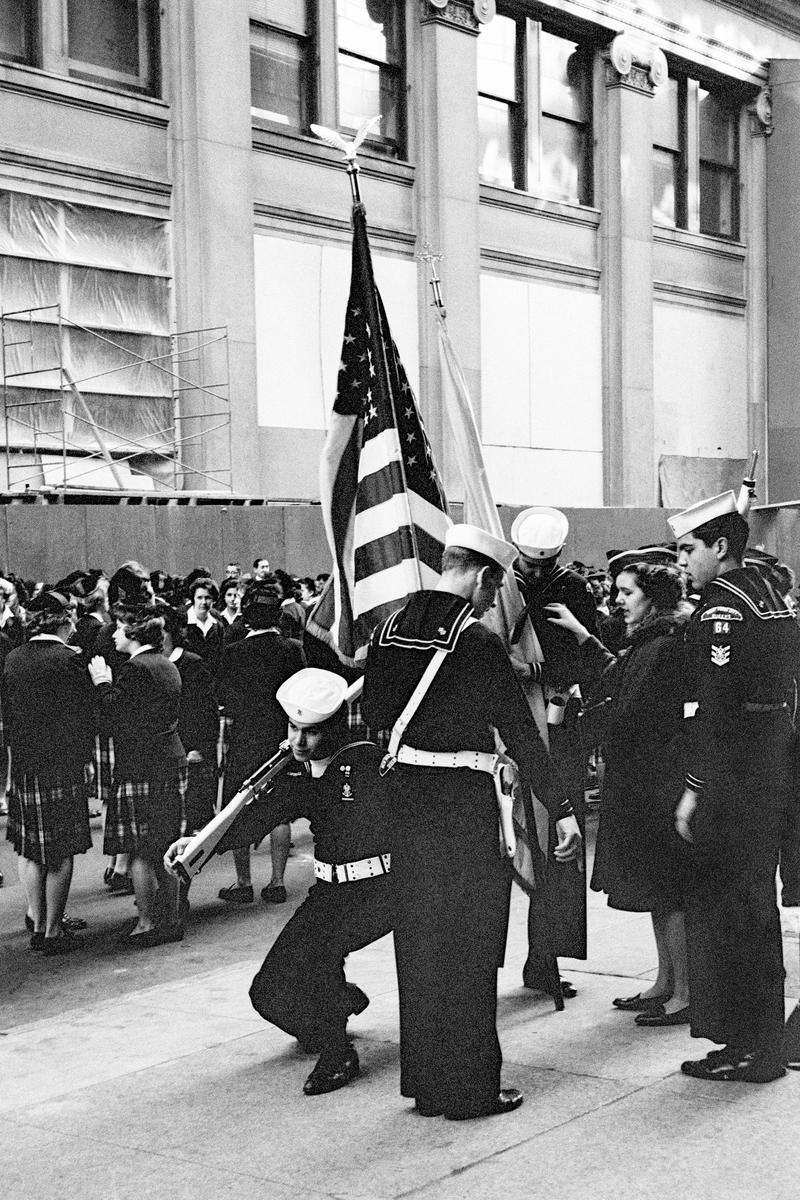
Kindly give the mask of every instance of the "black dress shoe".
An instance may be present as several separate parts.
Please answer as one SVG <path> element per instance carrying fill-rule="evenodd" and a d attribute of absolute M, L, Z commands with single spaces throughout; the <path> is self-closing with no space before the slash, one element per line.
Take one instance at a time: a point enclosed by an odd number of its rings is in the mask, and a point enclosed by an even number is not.
<path fill-rule="evenodd" d="M 254 896 L 252 885 L 232 885 L 227 887 L 221 888 L 218 892 L 218 897 L 226 903 L 241 904 L 253 904 Z"/>
<path fill-rule="evenodd" d="M 671 997 L 665 996 L 661 996 L 643 997 L 640 992 L 633 996 L 616 998 L 612 1002 L 613 1006 L 621 1011 L 644 1012 L 648 1012 L 662 1007 L 664 1002 Z"/>
<path fill-rule="evenodd" d="M 681 1072 L 694 1078 L 712 1081 L 735 1082 L 768 1083 L 782 1077 L 785 1073 L 785 1068 L 777 1056 L 757 1053 L 733 1054 L 716 1051 L 701 1060 L 690 1060 L 681 1064 Z"/>
<path fill-rule="evenodd" d="M 360 1068 L 357 1052 L 350 1046 L 345 1052 L 323 1051 L 315 1067 L 303 1085 L 304 1095 L 311 1096 L 325 1094 L 338 1090 L 353 1080 L 359 1074 Z"/>
<path fill-rule="evenodd" d="M 63 930 L 58 936 L 52 938 L 44 937 L 41 947 L 41 951 L 45 957 L 64 955 L 81 949 L 84 943 L 82 939 L 69 932 Z"/>
<path fill-rule="evenodd" d="M 87 923 L 84 919 L 78 918 L 73 918 L 65 916 L 62 920 L 61 924 L 61 928 L 66 931 L 71 932 L 81 931 L 87 929 Z M 25 928 L 30 932 L 34 932 L 34 923 L 32 918 L 27 913 L 25 916 Z"/>
<path fill-rule="evenodd" d="M 184 931 L 182 926 L 178 923 L 150 929 L 140 934 L 131 933 L 123 935 L 117 939 L 117 946 L 128 949 L 142 949 L 151 948 L 170 943 L 181 941 L 184 936 Z"/>
<path fill-rule="evenodd" d="M 639 1013 L 635 1019 L 635 1024 L 641 1027 L 663 1027 L 684 1025 L 690 1023 L 690 1009 L 688 1005 L 671 1013 L 667 1013 L 662 1006 L 648 1012 Z"/>
<path fill-rule="evenodd" d="M 268 885 L 261 889 L 260 895 L 263 902 L 270 904 L 281 904 L 286 902 L 287 898 L 287 893 L 286 889 L 283 885 L 275 886 Z"/>
<path fill-rule="evenodd" d="M 518 1089 L 512 1088 L 501 1090 L 496 1098 L 488 1104 L 477 1109 L 464 1112 L 445 1112 L 444 1116 L 450 1120 L 465 1120 L 505 1114 L 516 1110 L 523 1104 L 524 1096 Z"/>

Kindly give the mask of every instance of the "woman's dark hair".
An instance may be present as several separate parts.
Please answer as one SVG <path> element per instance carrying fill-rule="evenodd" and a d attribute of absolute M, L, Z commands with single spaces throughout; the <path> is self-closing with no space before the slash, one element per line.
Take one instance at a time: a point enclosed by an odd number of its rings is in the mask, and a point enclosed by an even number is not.
<path fill-rule="evenodd" d="M 624 567 L 616 578 L 625 573 L 631 575 L 645 596 L 652 601 L 654 611 L 657 615 L 674 613 L 685 596 L 685 582 L 683 573 L 677 567 L 639 562 Z"/>
<path fill-rule="evenodd" d="M 262 581 L 251 581 L 244 589 L 241 603 L 242 615 L 245 625 L 252 629 L 267 629 L 278 625 L 281 615 L 281 590 L 274 576 L 268 576 Z"/>
<path fill-rule="evenodd" d="M 212 603 L 216 604 L 219 598 L 219 592 L 216 584 L 214 580 L 207 576 L 201 576 L 196 578 L 187 586 L 187 594 L 189 599 L 193 601 L 195 594 L 198 589 L 206 589 L 210 594 L 212 599 Z"/>
<path fill-rule="evenodd" d="M 220 600 L 224 600 L 226 592 L 232 589 L 239 590 L 239 580 L 230 576 L 222 581 L 219 587 L 219 596 Z"/>
<path fill-rule="evenodd" d="M 25 622 L 25 629 L 28 637 L 43 634 L 55 634 L 70 621 L 70 612 L 66 607 L 62 612 L 46 611 L 38 611 L 29 613 Z"/>
<path fill-rule="evenodd" d="M 158 615 L 163 622 L 165 633 L 169 635 L 174 645 L 182 645 L 184 632 L 187 626 L 187 617 L 185 608 L 166 605 L 159 609 Z"/>
<path fill-rule="evenodd" d="M 147 644 L 159 651 L 163 648 L 164 632 L 164 620 L 161 614 L 162 609 L 158 609 L 153 605 L 144 606 L 133 608 L 118 605 L 115 610 L 115 616 L 123 626 L 128 638 L 137 642 L 141 645 Z"/>

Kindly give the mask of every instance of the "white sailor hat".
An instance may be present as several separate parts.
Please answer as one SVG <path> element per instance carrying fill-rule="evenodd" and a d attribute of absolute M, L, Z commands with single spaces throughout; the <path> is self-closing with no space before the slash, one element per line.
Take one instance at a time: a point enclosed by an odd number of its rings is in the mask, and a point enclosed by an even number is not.
<path fill-rule="evenodd" d="M 505 571 L 509 570 L 518 555 L 514 546 L 477 526 L 466 524 L 454 524 L 447 529 L 445 537 L 445 548 L 457 547 L 475 551 L 492 560 Z"/>
<path fill-rule="evenodd" d="M 569 524 L 566 517 L 560 510 L 545 506 L 535 506 L 526 509 L 519 513 L 512 524 L 511 539 L 520 552 L 530 559 L 545 559 L 558 556 L 566 541 L 569 530 Z"/>
<path fill-rule="evenodd" d="M 346 680 L 334 673 L 323 669 L 310 667 L 296 672 L 277 689 L 276 699 L 294 725 L 305 727 L 320 724 L 330 719 L 343 705 L 348 686 Z"/>
<path fill-rule="evenodd" d="M 737 512 L 737 498 L 734 491 L 730 490 L 695 504 L 667 520 L 677 540 L 715 518 Z"/>

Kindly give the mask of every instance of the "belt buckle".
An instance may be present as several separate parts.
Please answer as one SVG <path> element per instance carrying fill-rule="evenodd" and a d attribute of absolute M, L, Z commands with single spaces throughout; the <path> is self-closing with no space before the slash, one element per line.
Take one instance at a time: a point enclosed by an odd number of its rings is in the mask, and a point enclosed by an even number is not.
<path fill-rule="evenodd" d="M 395 765 L 397 760 L 396 757 L 387 752 L 382 759 L 379 769 L 379 775 L 382 779 L 392 770 Z"/>
<path fill-rule="evenodd" d="M 332 874 L 332 881 L 338 884 L 342 884 L 348 882 L 346 865 L 337 864 L 333 867 Z"/>

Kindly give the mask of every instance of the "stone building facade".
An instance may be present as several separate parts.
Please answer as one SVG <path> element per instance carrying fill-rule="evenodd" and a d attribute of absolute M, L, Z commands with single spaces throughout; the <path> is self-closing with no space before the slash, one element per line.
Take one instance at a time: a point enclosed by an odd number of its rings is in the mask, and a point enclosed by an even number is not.
<path fill-rule="evenodd" d="M 755 448 L 761 453 L 761 499 L 794 500 L 800 491 L 800 408 L 794 398 L 800 365 L 800 11 L 790 0 L 190 0 L 7 0 L 0 16 L 0 297 L 4 313 L 35 309 L 36 338 L 55 337 L 42 307 L 57 303 L 73 323 L 68 348 L 103 425 L 145 445 L 175 399 L 154 365 L 173 331 L 227 327 L 230 426 L 207 433 L 186 451 L 210 487 L 226 454 L 234 491 L 276 499 L 314 500 L 318 458 L 335 386 L 349 274 L 349 193 L 341 155 L 310 133 L 312 122 L 353 134 L 363 119 L 381 112 L 382 124 L 360 151 L 361 180 L 378 280 L 406 369 L 415 385 L 450 496 L 458 498 L 459 484 L 439 403 L 440 366 L 422 246 L 438 252 L 450 330 L 472 391 L 496 499 L 507 504 L 550 503 L 577 508 L 671 504 L 726 479 Z M 148 359 L 148 366 L 119 373 L 97 348 L 104 338 Z M 46 380 L 17 372 L 9 393 L 21 406 L 48 397 Z M 6 424 L 6 440 L 29 452 L 25 430 Z M 199 399 L 178 396 L 188 419 Z"/>

